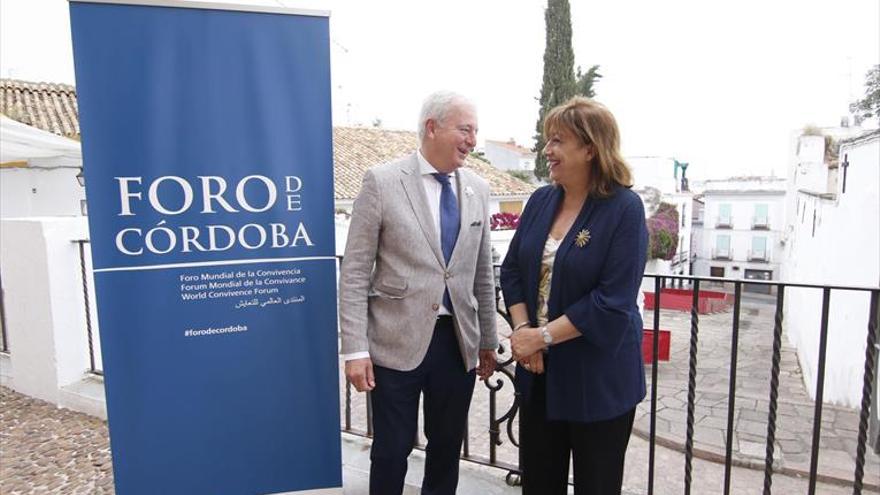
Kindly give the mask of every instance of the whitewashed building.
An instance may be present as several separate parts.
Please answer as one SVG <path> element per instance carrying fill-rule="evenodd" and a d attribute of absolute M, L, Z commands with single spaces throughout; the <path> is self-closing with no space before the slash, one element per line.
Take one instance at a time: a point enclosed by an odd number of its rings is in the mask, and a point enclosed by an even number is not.
<path fill-rule="evenodd" d="M 833 134 L 803 135 L 797 139 L 793 162 L 790 168 L 788 190 L 790 207 L 786 217 L 784 238 L 786 255 L 782 268 L 785 281 L 833 285 L 876 287 L 880 284 L 880 156 L 880 130 L 861 131 L 854 136 L 851 128 L 842 130 L 851 137 L 837 140 Z M 868 294 L 834 290 L 830 299 L 824 401 L 858 408 L 861 401 L 869 307 Z M 789 340 L 796 347 L 807 388 L 814 398 L 816 389 L 822 300 L 821 289 L 793 289 L 786 291 L 784 323 Z M 875 422 L 880 418 L 875 404 Z"/>
<path fill-rule="evenodd" d="M 679 216 L 679 233 L 678 246 L 675 257 L 670 262 L 649 262 L 646 272 L 682 275 L 691 275 L 692 243 L 693 193 L 689 190 L 686 172 L 674 158 L 650 156 L 626 157 L 634 176 L 633 190 L 641 196 L 646 208 L 646 215 L 650 216 L 660 201 L 674 205 Z"/>
<path fill-rule="evenodd" d="M 78 216 L 83 213 L 85 193 L 77 178 L 83 168 L 79 142 L 20 123 L 0 115 L 0 218 L 15 218 L 41 216 Z"/>
<path fill-rule="evenodd" d="M 507 141 L 486 140 L 484 146 L 484 154 L 486 159 L 490 161 L 492 165 L 501 170 L 508 171 L 520 171 L 533 173 L 535 165 L 536 153 L 533 151 L 517 144 L 512 139 Z"/>
<path fill-rule="evenodd" d="M 786 182 L 785 178 L 767 177 L 740 177 L 723 180 L 712 180 L 704 182 L 702 225 L 699 243 L 695 246 L 694 275 L 750 280 L 779 280 L 782 257 L 781 241 L 784 225 Z M 747 285 L 744 290 L 764 292 L 770 291 L 763 286 Z"/>

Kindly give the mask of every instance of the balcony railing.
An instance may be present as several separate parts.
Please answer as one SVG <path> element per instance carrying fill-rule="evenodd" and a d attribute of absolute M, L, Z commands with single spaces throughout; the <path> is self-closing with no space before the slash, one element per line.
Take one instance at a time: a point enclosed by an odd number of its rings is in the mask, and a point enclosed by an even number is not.
<path fill-rule="evenodd" d="M 732 221 L 730 217 L 717 217 L 715 224 L 716 229 L 732 229 Z"/>
<path fill-rule="evenodd" d="M 5 289 L 3 289 L 2 280 L 0 278 L 0 352 L 5 353 L 9 353 L 9 345 L 7 335 L 7 328 L 5 308 Z"/>
<path fill-rule="evenodd" d="M 712 253 L 712 259 L 719 260 L 733 260 L 732 254 L 732 250 L 730 248 L 726 249 L 713 248 Z"/>
<path fill-rule="evenodd" d="M 842 439 L 842 443 L 855 445 L 851 479 L 844 481 L 852 486 L 852 493 L 860 495 L 865 487 L 866 459 L 871 412 L 878 407 L 875 398 L 880 317 L 880 288 L 785 283 L 776 281 L 749 281 L 748 284 L 765 285 L 776 289 L 775 310 L 772 327 L 772 350 L 764 369 L 769 370 L 769 392 L 767 396 L 766 428 L 761 436 L 764 444 L 763 473 L 763 494 L 772 495 L 774 475 L 784 474 L 804 477 L 810 495 L 816 494 L 817 482 L 827 477 L 819 472 L 820 439 L 823 423 L 826 356 L 828 346 L 829 310 L 832 293 L 864 293 L 869 299 L 867 328 L 849 328 L 849 332 L 864 332 L 866 345 L 863 364 L 862 392 L 857 425 L 845 431 L 854 431 L 855 439 Z M 654 281 L 654 293 L 663 297 L 661 288 L 672 281 L 689 286 L 693 292 L 693 302 L 689 317 L 689 345 L 681 350 L 687 355 L 687 383 L 661 383 L 659 374 L 660 339 L 654 339 L 650 351 L 653 360 L 646 367 L 650 385 L 648 396 L 640 407 L 646 414 L 649 422 L 645 439 L 648 443 L 646 493 L 654 495 L 657 468 L 667 471 L 674 466 L 658 465 L 657 446 L 670 446 L 670 440 L 658 437 L 658 420 L 669 422 L 658 415 L 658 401 L 674 398 L 664 393 L 671 390 L 677 400 L 687 388 L 685 424 L 675 424 L 672 429 L 683 432 L 683 493 L 690 495 L 694 482 L 694 457 L 724 462 L 724 495 L 731 493 L 731 467 L 755 467 L 755 461 L 733 456 L 734 423 L 739 399 L 746 403 L 756 399 L 737 396 L 738 364 L 740 331 L 752 326 L 752 321 L 741 322 L 744 281 L 724 278 L 645 274 Z M 822 295 L 815 400 L 811 403 L 812 417 L 808 468 L 801 470 L 780 466 L 781 454 L 777 454 L 777 432 L 782 428 L 786 436 L 791 434 L 778 416 L 781 402 L 784 413 L 788 404 L 780 399 L 781 362 L 783 357 L 783 309 L 786 295 L 791 289 L 820 291 Z M 475 399 L 487 404 L 488 412 L 484 423 L 468 425 L 461 456 L 463 460 L 498 468 L 505 471 L 507 484 L 518 485 L 521 470 L 518 459 L 518 419 L 519 397 L 513 386 L 514 363 L 505 340 L 497 353 L 496 375 L 475 391 Z M 724 454 L 710 454 L 696 444 L 695 427 L 698 410 L 707 407 L 696 395 L 706 396 L 708 370 L 697 366 L 698 360 L 708 349 L 698 346 L 699 338 L 712 328 L 701 328 L 701 321 L 713 316 L 698 314 L 702 284 L 723 283 L 734 288 L 732 316 L 729 330 L 721 333 L 730 343 L 728 391 L 712 401 L 720 407 L 726 406 Z M 372 408 L 369 394 L 352 394 L 352 384 L 343 381 L 343 432 L 372 438 Z M 79 248 L 86 330 L 88 334 L 92 373 L 103 374 L 98 359 L 97 335 L 93 335 L 94 307 L 90 298 L 91 268 L 88 262 L 88 241 L 75 241 Z M 496 311 L 507 325 L 506 334 L 510 334 L 510 321 L 496 279 Z M 659 301 L 654 306 L 651 329 L 656 336 L 663 326 Z M 876 490 L 880 485 L 874 472 L 878 462 L 875 456 L 870 459 L 868 488 Z M 754 342 L 746 341 L 743 347 L 751 351 L 745 361 L 755 361 Z M 487 437 L 486 445 L 476 443 L 471 432 L 483 432 Z M 413 444 L 423 450 L 424 442 L 416 437 Z M 502 448 L 507 455 L 514 448 L 515 455 L 500 456 Z M 483 389 L 487 396 L 477 398 Z M 672 379 L 664 372 L 664 380 Z M 684 364 L 684 355 L 677 360 Z"/>
<path fill-rule="evenodd" d="M 767 250 L 749 250 L 747 257 L 748 261 L 754 261 L 765 262 L 769 261 L 769 256 Z"/>
<path fill-rule="evenodd" d="M 820 430 L 823 423 L 825 362 L 828 343 L 829 301 L 831 292 L 852 291 L 866 293 L 870 299 L 867 329 L 852 329 L 866 334 L 862 397 L 855 443 L 855 460 L 852 467 L 851 492 L 859 495 L 865 487 L 865 469 L 869 419 L 876 374 L 880 288 L 868 288 L 753 281 L 749 283 L 769 285 L 776 288 L 775 316 L 772 331 L 772 356 L 766 365 L 770 372 L 768 406 L 764 437 L 763 494 L 771 495 L 774 476 L 780 473 L 804 477 L 809 494 L 815 494 L 819 477 Z M 809 470 L 801 471 L 779 467 L 780 457 L 777 453 L 777 430 L 780 426 L 779 409 L 780 362 L 782 358 L 783 307 L 786 290 L 790 288 L 819 290 L 823 293 L 816 395 L 812 406 L 813 414 Z M 684 431 L 684 493 L 690 495 L 693 487 L 694 456 L 724 462 L 723 494 L 730 494 L 732 466 L 756 468 L 754 461 L 745 461 L 733 455 L 734 423 L 737 410 L 737 390 L 739 341 L 740 329 L 749 327 L 740 321 L 744 281 L 709 277 L 645 275 L 653 279 L 655 294 L 661 294 L 661 287 L 669 280 L 681 282 L 693 288 L 693 308 L 697 308 L 701 295 L 701 284 L 722 282 L 734 287 L 733 315 L 730 331 L 725 333 L 730 338 L 729 381 L 728 393 L 718 404 L 726 403 L 727 410 L 723 461 L 721 456 L 707 456 L 702 448 L 695 448 L 696 407 L 704 408 L 704 404 L 697 405 L 698 384 L 706 383 L 698 378 L 698 341 L 701 332 L 700 317 L 695 309 L 690 312 L 690 344 L 687 353 L 687 398 L 685 426 L 677 425 L 676 429 Z M 518 462 L 498 459 L 498 447 L 506 443 L 518 449 L 518 393 L 511 393 L 513 377 L 513 361 L 503 341 L 497 357 L 496 375 L 485 384 L 488 395 L 489 416 L 487 422 L 477 427 L 488 433 L 488 455 L 477 455 L 469 433 L 465 437 L 461 458 L 466 461 L 492 466 L 507 471 L 506 480 L 510 485 L 517 485 L 521 473 Z M 668 441 L 658 442 L 658 404 L 660 389 L 658 362 L 660 339 L 653 339 L 652 361 L 645 371 L 650 376 L 649 403 L 649 421 L 646 493 L 654 495 L 657 468 L 668 471 L 672 466 L 657 466 L 656 445 L 668 446 Z M 343 419 L 342 431 L 367 437 L 372 437 L 372 412 L 368 393 L 361 401 L 366 413 L 363 427 L 355 426 L 351 383 L 344 383 Z M 653 331 L 656 336 L 662 326 L 660 304 L 655 304 L 653 312 Z M 510 326 L 510 320 L 500 296 L 500 288 L 496 287 L 497 311 Z M 424 449 L 424 443 L 417 437 L 414 441 L 415 448 Z M 499 408 L 499 400 L 504 396 L 510 402 Z M 878 462 L 872 459 L 871 470 Z M 869 485 L 869 489 L 876 489 L 877 484 Z M 745 346 L 755 345 L 748 341 Z"/>
<path fill-rule="evenodd" d="M 91 263 L 90 240 L 75 240 L 73 243 L 77 244 L 79 256 L 79 268 L 82 285 L 82 298 L 87 336 L 89 360 L 90 366 L 88 372 L 102 377 L 103 373 L 102 361 L 100 351 L 100 344 L 97 325 L 97 318 L 95 312 L 95 300 L 89 295 L 94 293 L 93 282 L 93 274 Z"/>
<path fill-rule="evenodd" d="M 752 230 L 769 230 L 770 226 L 768 217 L 753 217 L 752 222 Z"/>
<path fill-rule="evenodd" d="M 689 252 L 687 251 L 677 252 L 673 259 L 672 264 L 675 265 L 683 263 L 688 263 L 689 261 Z"/>

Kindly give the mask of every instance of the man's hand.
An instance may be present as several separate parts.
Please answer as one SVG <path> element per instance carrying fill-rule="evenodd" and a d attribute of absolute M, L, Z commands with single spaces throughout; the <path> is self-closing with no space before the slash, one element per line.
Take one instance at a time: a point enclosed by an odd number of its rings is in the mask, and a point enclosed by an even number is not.
<path fill-rule="evenodd" d="M 491 377 L 495 371 L 496 365 L 495 351 L 492 349 L 481 349 L 479 352 L 479 361 L 477 373 L 480 379 L 484 381 Z"/>
<path fill-rule="evenodd" d="M 375 381 L 372 363 L 370 357 L 345 361 L 345 373 L 346 377 L 355 387 L 358 392 L 370 391 L 375 388 Z"/>

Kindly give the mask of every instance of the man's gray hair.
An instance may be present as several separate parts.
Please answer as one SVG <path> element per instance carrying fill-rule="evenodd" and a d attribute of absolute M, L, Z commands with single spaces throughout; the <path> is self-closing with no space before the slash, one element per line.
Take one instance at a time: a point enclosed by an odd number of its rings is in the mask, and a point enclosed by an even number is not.
<path fill-rule="evenodd" d="M 476 111 L 476 105 L 469 99 L 457 93 L 449 91 L 438 91 L 425 98 L 420 112 L 418 124 L 418 135 L 420 142 L 424 139 L 425 135 L 427 121 L 432 119 L 438 122 L 443 122 L 452 108 L 462 106 Z"/>

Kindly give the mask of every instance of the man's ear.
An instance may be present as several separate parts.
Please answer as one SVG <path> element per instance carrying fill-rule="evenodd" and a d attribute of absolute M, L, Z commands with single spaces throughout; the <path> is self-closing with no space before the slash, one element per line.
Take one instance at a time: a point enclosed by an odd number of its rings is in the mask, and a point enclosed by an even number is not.
<path fill-rule="evenodd" d="M 433 137 L 436 132 L 437 128 L 437 124 L 436 120 L 432 119 L 428 119 L 425 124 L 425 137 Z"/>

